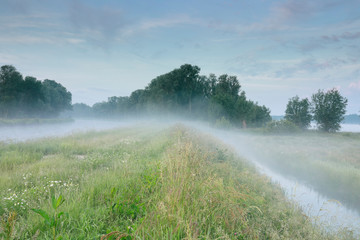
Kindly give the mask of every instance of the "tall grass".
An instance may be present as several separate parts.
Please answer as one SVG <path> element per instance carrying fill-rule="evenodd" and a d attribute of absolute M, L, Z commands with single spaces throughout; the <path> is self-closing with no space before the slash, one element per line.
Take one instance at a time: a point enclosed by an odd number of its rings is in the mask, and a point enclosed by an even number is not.
<path fill-rule="evenodd" d="M 59 139 L 50 139 L 0 146 L 0 216 L 4 226 L 11 226 L 11 233 L 1 226 L 0 239 L 54 239 L 53 229 L 65 239 L 342 239 L 352 238 L 351 233 L 328 233 L 313 226 L 310 221 L 291 203 L 285 200 L 284 195 L 277 186 L 272 185 L 266 177 L 258 175 L 244 160 L 239 158 L 224 146 L 208 137 L 178 125 L 169 129 L 163 130 L 157 127 L 141 127 L 99 132 L 92 132 Z M 62 215 L 55 227 L 50 228 L 39 215 L 29 209 L 41 209 L 46 212 L 52 212 L 52 203 L 55 196 L 61 196 L 66 200 L 60 208 L 69 215 Z"/>

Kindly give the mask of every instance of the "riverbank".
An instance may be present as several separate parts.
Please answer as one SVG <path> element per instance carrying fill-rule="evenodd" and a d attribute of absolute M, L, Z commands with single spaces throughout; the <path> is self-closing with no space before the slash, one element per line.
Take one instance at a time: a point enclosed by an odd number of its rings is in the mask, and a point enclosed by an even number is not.
<path fill-rule="evenodd" d="M 292 239 L 351 239 L 351 233 L 344 232 L 330 233 L 312 225 L 310 220 L 293 204 L 286 200 L 280 188 L 270 183 L 269 179 L 258 174 L 253 167 L 244 160 L 239 158 L 226 147 L 209 136 L 198 133 L 179 125 L 165 129 L 159 126 L 154 125 L 150 127 L 139 126 L 99 132 L 82 133 L 62 138 L 41 140 L 23 143 L 1 145 L 0 180 L 0 212 L 3 221 L 13 221 L 13 239 L 30 239 L 36 236 L 40 239 L 49 239 L 53 237 L 54 230 L 65 239 L 97 239 L 115 237 L 149 239 Z M 51 205 L 51 195 L 61 196 L 66 200 L 57 210 L 66 213 L 60 216 L 55 228 L 46 223 L 41 216 L 30 209 L 34 208 L 44 210 L 50 216 L 55 213 Z M 8 217 L 10 213 L 16 213 L 14 220 Z"/>

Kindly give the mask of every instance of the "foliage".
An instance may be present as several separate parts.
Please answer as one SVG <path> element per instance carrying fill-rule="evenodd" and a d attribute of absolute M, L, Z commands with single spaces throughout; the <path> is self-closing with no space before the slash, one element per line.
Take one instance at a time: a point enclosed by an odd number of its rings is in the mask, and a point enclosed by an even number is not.
<path fill-rule="evenodd" d="M 285 120 L 281 120 L 275 121 L 270 122 L 265 126 L 264 131 L 268 133 L 277 133 L 275 134 L 292 133 L 297 132 L 301 129 L 299 127 L 292 122 L 284 119 Z"/>
<path fill-rule="evenodd" d="M 71 109 L 71 103 L 72 95 L 60 84 L 52 80 L 45 80 L 42 82 L 33 77 L 27 76 L 23 79 L 22 75 L 18 72 L 14 66 L 8 65 L 1 66 L 0 75 L 0 117 L 4 118 L 43 117 L 51 117 L 58 116 L 59 113 L 64 110 Z"/>
<path fill-rule="evenodd" d="M 314 115 L 314 119 L 317 123 L 318 128 L 322 131 L 329 132 L 336 132 L 341 128 L 340 124 L 344 118 L 346 112 L 347 100 L 345 97 L 341 96 L 338 90 L 334 89 L 325 92 L 320 90 L 315 94 L 312 95 L 312 111 Z"/>
<path fill-rule="evenodd" d="M 261 127 L 267 122 L 271 120 L 269 109 L 264 106 L 260 106 L 256 103 L 247 99 L 245 92 L 241 90 L 241 86 L 236 76 L 231 76 L 224 74 L 217 77 L 213 74 L 206 76 L 199 75 L 200 71 L 199 67 L 188 64 L 184 64 L 178 68 L 154 78 L 144 89 L 139 89 L 131 93 L 130 97 L 110 97 L 107 101 L 94 104 L 92 108 L 95 115 L 99 116 L 124 117 L 128 115 L 132 116 L 145 115 L 164 115 L 173 114 L 195 119 L 206 119 L 214 123 L 223 117 L 227 119 L 233 126 L 242 126 L 244 121 L 249 126 Z"/>
<path fill-rule="evenodd" d="M 52 229 L 53 234 L 53 238 L 54 240 L 58 239 L 62 239 L 62 237 L 61 236 L 57 236 L 57 230 L 61 216 L 64 215 L 64 212 L 57 212 L 59 207 L 63 204 L 65 200 L 64 200 L 62 195 L 59 195 L 58 199 L 54 196 L 52 196 L 51 201 L 51 206 L 53 209 L 53 214 L 47 212 L 41 209 L 30 209 L 33 211 L 38 214 L 44 219 L 44 223 L 49 227 Z"/>
<path fill-rule="evenodd" d="M 226 129 L 228 129 L 232 128 L 232 125 L 229 120 L 224 117 L 219 118 L 221 119 L 217 119 L 214 126 L 217 128 Z"/>
<path fill-rule="evenodd" d="M 17 215 L 15 211 L 11 211 L 11 212 L 7 214 L 5 213 L 0 217 L 2 231 L 0 231 L 0 237 L 3 237 L 0 239 L 4 239 L 8 240 L 12 239 L 13 234 L 16 221 L 16 217 Z"/>
<path fill-rule="evenodd" d="M 288 103 L 286 108 L 285 115 L 285 119 L 293 123 L 301 129 L 307 129 L 310 125 L 312 117 L 310 111 L 310 104 L 309 100 L 305 98 L 305 99 L 300 100 L 298 96 L 294 96 L 296 97 L 291 98 Z"/>

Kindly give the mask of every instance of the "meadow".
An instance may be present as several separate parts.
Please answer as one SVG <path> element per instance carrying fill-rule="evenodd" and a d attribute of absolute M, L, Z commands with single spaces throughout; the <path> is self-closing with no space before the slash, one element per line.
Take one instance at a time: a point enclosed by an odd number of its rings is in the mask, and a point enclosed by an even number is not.
<path fill-rule="evenodd" d="M 244 159 L 240 158 L 226 146 L 212 137 L 180 125 L 167 128 L 154 125 L 152 127 L 140 125 L 113 130 L 75 134 L 67 137 L 42 139 L 20 143 L 0 144 L 0 208 L 1 224 L 0 239 L 355 239 L 351 232 L 327 232 L 319 226 L 314 226 L 295 204 L 285 199 L 283 192 L 266 177 L 258 174 L 254 168 Z"/>

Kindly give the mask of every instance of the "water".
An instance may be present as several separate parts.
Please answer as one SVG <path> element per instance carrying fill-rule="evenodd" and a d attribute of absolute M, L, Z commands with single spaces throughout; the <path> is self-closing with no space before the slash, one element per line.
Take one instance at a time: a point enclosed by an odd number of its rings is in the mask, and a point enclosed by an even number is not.
<path fill-rule="evenodd" d="M 360 124 L 341 124 L 341 130 L 339 131 L 344 132 L 360 132 Z"/>
<path fill-rule="evenodd" d="M 340 132 L 356 132 L 354 133 L 360 132 L 360 124 L 341 124 L 341 127 Z M 316 124 L 315 122 L 312 122 L 310 128 L 311 129 L 317 129 Z"/>

